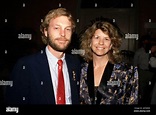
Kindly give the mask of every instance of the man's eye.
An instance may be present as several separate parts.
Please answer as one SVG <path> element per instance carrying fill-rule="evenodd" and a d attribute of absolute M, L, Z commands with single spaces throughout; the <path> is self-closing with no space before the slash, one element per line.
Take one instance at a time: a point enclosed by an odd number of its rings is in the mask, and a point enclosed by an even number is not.
<path fill-rule="evenodd" d="M 69 28 L 66 28 L 66 30 L 71 31 L 73 29 Z"/>
<path fill-rule="evenodd" d="M 53 28 L 56 29 L 60 29 L 57 27 Z"/>

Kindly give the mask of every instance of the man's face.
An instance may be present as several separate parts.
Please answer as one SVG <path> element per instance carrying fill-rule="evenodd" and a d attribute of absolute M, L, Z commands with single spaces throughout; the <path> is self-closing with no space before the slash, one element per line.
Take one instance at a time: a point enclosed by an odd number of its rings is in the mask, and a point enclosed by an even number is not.
<path fill-rule="evenodd" d="M 50 47 L 57 51 L 62 52 L 66 50 L 69 45 L 71 41 L 72 31 L 72 24 L 66 16 L 60 16 L 54 19 L 51 19 L 50 22 L 48 29 L 44 31 L 46 38 L 47 36 L 48 41 L 48 45 L 52 46 Z"/>

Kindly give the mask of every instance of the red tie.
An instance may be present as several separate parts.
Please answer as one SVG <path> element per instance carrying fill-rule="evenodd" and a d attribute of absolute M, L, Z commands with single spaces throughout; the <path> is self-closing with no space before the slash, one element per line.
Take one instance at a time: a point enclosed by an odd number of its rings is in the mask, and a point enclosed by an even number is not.
<path fill-rule="evenodd" d="M 65 104 L 65 94 L 64 81 L 62 69 L 62 65 L 63 61 L 62 60 L 58 60 L 58 81 L 57 94 L 57 104 Z"/>

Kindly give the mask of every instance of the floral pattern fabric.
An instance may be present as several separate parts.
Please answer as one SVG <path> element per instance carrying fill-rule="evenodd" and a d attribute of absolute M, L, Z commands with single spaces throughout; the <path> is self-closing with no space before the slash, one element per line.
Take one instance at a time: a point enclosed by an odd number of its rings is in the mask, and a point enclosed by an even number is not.
<path fill-rule="evenodd" d="M 108 63 L 105 70 L 105 73 L 107 73 L 107 71 L 110 71 L 110 74 L 109 78 L 107 81 L 101 80 L 100 84 L 97 89 L 100 94 L 102 98 L 100 98 L 100 102 L 99 104 L 111 105 L 114 104 L 127 105 L 134 104 L 138 104 L 138 72 L 137 67 L 132 66 L 125 63 L 113 64 Z M 91 89 L 89 88 L 90 82 L 88 79 L 90 78 L 88 77 L 94 77 L 94 74 L 92 74 L 86 75 L 90 72 L 88 69 L 89 63 L 83 63 L 81 72 L 80 87 L 80 98 L 81 104 L 94 104 L 94 102 L 96 99 L 95 95 L 93 96 L 90 95 L 92 94 L 88 91 L 94 90 L 93 88 Z M 109 69 L 109 66 L 112 65 L 112 70 Z M 103 75 L 102 78 L 102 80 L 104 76 L 105 78 L 106 76 Z M 92 81 L 93 83 L 91 84 L 94 84 L 94 80 Z M 108 77 L 109 74 L 107 74 L 107 77 Z"/>

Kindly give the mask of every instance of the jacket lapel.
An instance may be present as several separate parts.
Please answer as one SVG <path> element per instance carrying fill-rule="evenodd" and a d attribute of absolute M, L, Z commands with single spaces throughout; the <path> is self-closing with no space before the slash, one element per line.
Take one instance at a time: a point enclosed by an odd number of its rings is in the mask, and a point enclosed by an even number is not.
<path fill-rule="evenodd" d="M 87 75 L 87 81 L 89 93 L 90 98 L 92 103 L 94 103 L 95 97 L 95 96 L 94 92 L 95 94 L 94 89 L 94 74 L 93 65 L 93 61 L 90 61 L 88 66 Z M 113 64 L 112 64 L 108 62 L 108 63 L 103 74 L 100 84 L 98 90 L 101 89 L 102 89 L 103 92 L 106 88 L 107 86 L 107 80 L 108 82 L 110 78 L 112 73 L 113 68 Z"/>
<path fill-rule="evenodd" d="M 110 97 L 106 95 L 107 93 L 107 83 L 109 80 L 111 76 L 113 69 L 114 65 L 108 62 L 107 66 L 106 67 L 103 75 L 99 86 L 98 89 L 98 91 L 102 94 L 104 95 L 102 96 L 108 97 Z"/>
<path fill-rule="evenodd" d="M 78 93 L 80 91 L 76 90 L 79 88 L 78 82 L 79 84 L 79 79 L 77 75 L 77 68 L 75 64 L 75 60 L 72 59 L 69 54 L 66 54 L 65 57 L 66 62 L 68 70 L 69 76 L 70 81 L 71 91 L 72 104 L 80 103 L 78 101 L 79 94 L 78 96 Z"/>
<path fill-rule="evenodd" d="M 45 51 L 41 52 L 37 57 L 37 58 L 40 70 L 39 73 L 40 71 L 40 76 L 38 76 L 40 81 L 41 81 L 41 83 L 43 87 L 43 91 L 46 99 L 47 99 L 47 103 L 51 104 L 55 104 L 55 101 L 53 88 L 52 81 L 51 77 L 50 70 L 47 58 Z"/>
<path fill-rule="evenodd" d="M 113 64 L 112 64 L 108 62 L 108 64 L 107 64 L 103 75 L 101 80 L 100 85 L 104 85 L 107 86 L 107 80 L 108 82 L 110 78 L 112 73 L 113 68 Z"/>
<path fill-rule="evenodd" d="M 94 74 L 93 65 L 93 61 L 90 61 L 88 66 L 87 75 L 87 79 L 88 89 L 91 101 L 93 104 L 94 99 L 95 101 L 94 87 Z"/>

